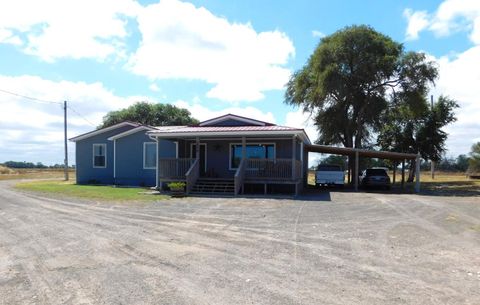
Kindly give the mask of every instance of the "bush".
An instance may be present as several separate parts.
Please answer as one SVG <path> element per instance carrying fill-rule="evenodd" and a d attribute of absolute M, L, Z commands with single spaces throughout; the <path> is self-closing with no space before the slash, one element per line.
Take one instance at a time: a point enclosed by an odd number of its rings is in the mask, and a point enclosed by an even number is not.
<path fill-rule="evenodd" d="M 186 183 L 182 182 L 171 182 L 170 184 L 169 182 L 167 186 L 171 189 L 184 189 L 186 185 Z"/>
<path fill-rule="evenodd" d="M 0 165 L 0 174 L 15 174 L 18 173 L 14 170 L 10 168 Z"/>

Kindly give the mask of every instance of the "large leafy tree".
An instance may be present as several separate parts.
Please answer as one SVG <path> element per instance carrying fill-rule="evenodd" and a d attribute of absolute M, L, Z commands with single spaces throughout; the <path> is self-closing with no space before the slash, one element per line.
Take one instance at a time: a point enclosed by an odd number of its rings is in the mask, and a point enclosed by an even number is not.
<path fill-rule="evenodd" d="M 370 141 L 372 134 L 381 127 L 382 114 L 392 102 L 394 96 L 404 99 L 414 104 L 419 101 L 424 101 L 429 85 L 437 76 L 437 68 L 421 53 L 405 52 L 401 44 L 365 25 L 347 27 L 322 39 L 304 67 L 293 74 L 287 85 L 285 103 L 303 107 L 304 111 L 312 113 L 320 135 L 317 142 L 323 144 L 340 144 L 346 147 L 367 147 Z"/>
<path fill-rule="evenodd" d="M 471 174 L 478 175 L 480 172 L 480 142 L 478 142 L 472 146 L 470 154 L 468 172 Z"/>
<path fill-rule="evenodd" d="M 147 125 L 156 126 L 179 125 L 189 125 L 198 123 L 198 120 L 192 118 L 191 113 L 186 109 L 181 108 L 168 104 L 141 102 L 138 102 L 128 107 L 117 111 L 111 111 L 104 116 L 102 126 L 101 124 L 98 128 L 108 127 L 124 121 L 131 121 Z"/>

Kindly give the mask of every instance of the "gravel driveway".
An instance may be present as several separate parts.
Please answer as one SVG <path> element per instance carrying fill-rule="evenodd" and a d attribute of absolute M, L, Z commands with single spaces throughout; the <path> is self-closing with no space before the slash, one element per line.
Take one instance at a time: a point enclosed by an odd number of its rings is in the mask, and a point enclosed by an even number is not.
<path fill-rule="evenodd" d="M 161 201 L 149 204 L 112 205 L 43 198 L 15 191 L 3 182 L 0 186 L 0 304 L 283 304 L 480 304 L 480 198 L 430 197 L 408 195 L 333 193 L 320 197 L 321 201 L 309 200 L 193 198 Z"/>

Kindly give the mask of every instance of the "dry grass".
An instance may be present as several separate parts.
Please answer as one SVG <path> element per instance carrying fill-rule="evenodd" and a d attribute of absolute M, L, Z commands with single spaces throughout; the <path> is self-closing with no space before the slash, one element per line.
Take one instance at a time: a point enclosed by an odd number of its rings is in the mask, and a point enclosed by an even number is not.
<path fill-rule="evenodd" d="M 0 166 L 0 180 L 6 180 L 29 179 L 60 179 L 64 177 L 64 173 L 63 169 L 12 169 Z M 69 172 L 70 177 L 75 177 L 75 170 L 71 169 Z"/>
<path fill-rule="evenodd" d="M 16 172 L 16 171 L 10 168 L 0 165 L 0 175 L 8 175 L 15 174 Z"/>
<path fill-rule="evenodd" d="M 429 195 L 450 196 L 480 196 L 480 179 L 470 179 L 465 173 L 447 172 L 437 172 L 434 179 L 432 179 L 430 172 L 421 172 L 420 180 L 422 192 Z M 314 171 L 309 171 L 308 182 L 311 186 L 315 184 L 315 176 Z M 413 191 L 413 183 L 407 183 L 406 188 L 407 191 Z M 400 185 L 401 175 L 397 172 L 396 180 L 396 185 Z M 392 177 L 392 171 L 388 174 Z M 406 179 L 408 176 L 408 171 L 406 174 Z"/>

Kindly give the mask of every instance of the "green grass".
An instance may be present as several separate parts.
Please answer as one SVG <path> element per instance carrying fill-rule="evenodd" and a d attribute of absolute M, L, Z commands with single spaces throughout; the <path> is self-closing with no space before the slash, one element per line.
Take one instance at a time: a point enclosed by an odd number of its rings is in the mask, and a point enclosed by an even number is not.
<path fill-rule="evenodd" d="M 45 194 L 72 197 L 102 201 L 116 201 L 120 202 L 133 201 L 153 201 L 168 198 L 167 196 L 161 195 L 156 195 L 140 194 L 149 190 L 143 188 L 126 188 L 107 186 L 78 185 L 71 181 L 67 182 L 54 180 L 49 180 L 47 181 L 36 181 L 22 182 L 15 185 L 15 188 L 22 190 L 31 191 Z"/>
<path fill-rule="evenodd" d="M 12 169 L 4 167 L 0 167 L 0 180 L 9 180 L 32 179 L 62 179 L 64 176 L 64 169 Z M 75 177 L 75 170 L 71 169 L 70 168 L 69 173 L 70 177 Z"/>

